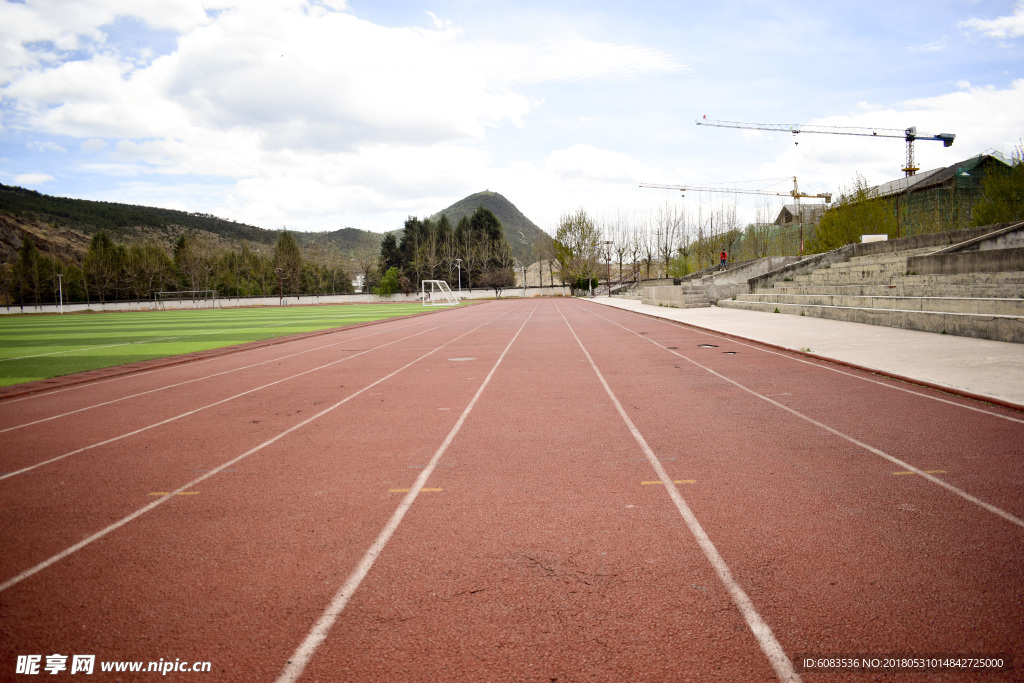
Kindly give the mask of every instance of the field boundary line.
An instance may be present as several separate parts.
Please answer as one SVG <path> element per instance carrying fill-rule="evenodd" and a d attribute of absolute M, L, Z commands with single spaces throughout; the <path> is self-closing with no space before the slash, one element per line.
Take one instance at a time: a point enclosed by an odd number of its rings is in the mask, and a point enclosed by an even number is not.
<path fill-rule="evenodd" d="M 162 496 L 77 543 L 9 579 L 0 585 L 0 593 L 80 550 L 168 501 L 177 500 L 177 494 L 191 489 L 200 483 L 249 456 L 273 444 L 306 425 L 316 420 L 440 350 L 460 339 L 496 321 L 512 311 L 508 311 L 455 337 L 328 407 L 230 460 Z"/>
<path fill-rule="evenodd" d="M 406 494 L 376 539 L 336 593 L 326 609 L 288 661 L 284 670 L 277 679 L 277 683 L 292 683 L 298 679 L 316 651 L 326 638 L 330 630 L 396 530 L 440 460 L 456 436 L 512 346 L 539 306 L 537 303 L 509 342 L 451 430 Z"/>
<path fill-rule="evenodd" d="M 0 406 L 79 388 L 83 386 L 124 379 L 130 376 L 154 373 L 184 364 L 207 362 L 226 355 L 251 352 L 264 348 L 302 340 L 395 321 L 448 312 L 452 309 L 441 309 L 408 314 L 404 316 L 363 322 L 341 327 L 299 333 L 190 353 L 113 366 L 18 384 L 0 387 Z"/>
<path fill-rule="evenodd" d="M 608 307 L 664 323 L 670 326 L 679 326 L 691 329 L 711 337 L 728 340 L 746 347 L 801 363 L 928 399 L 933 400 L 1006 420 L 1024 424 L 1024 419 L 1008 416 L 978 407 L 962 403 L 848 372 L 820 363 L 816 363 L 796 356 L 804 356 L 829 364 L 838 365 L 914 385 L 921 386 L 952 395 L 1017 411 L 1024 411 L 1024 407 L 1009 401 L 890 372 L 846 361 L 789 348 L 781 345 L 714 330 L 691 323 L 664 318 L 645 312 L 613 307 Z"/>
<path fill-rule="evenodd" d="M 757 611 L 752 601 L 733 576 L 727 564 L 647 442 L 627 413 L 559 306 L 556 303 L 556 308 L 574 337 L 619 415 L 644 453 L 649 463 L 655 471 L 700 548 L 710 563 L 755 637 L 762 651 L 768 659 L 779 679 L 785 681 L 801 681 L 791 661 L 767 624 Z"/>
<path fill-rule="evenodd" d="M 400 338 L 325 364 L 239 393 L 234 395 L 129 432 L 86 446 L 79 448 L 49 459 L 17 470 L 0 475 L 0 481 L 31 471 L 43 466 L 57 462 L 71 456 L 121 440 L 198 413 L 202 411 L 228 402 L 241 397 L 337 364 L 443 327 L 458 321 L 456 320 L 429 328 L 408 336 Z"/>
<path fill-rule="evenodd" d="M 1024 520 L 961 489 L 931 474 L 881 450 L 814 419 L 794 409 L 757 392 L 734 380 L 682 354 L 640 334 L 612 320 L 598 316 L 692 364 L 748 393 L 769 403 L 787 412 L 884 459 L 896 465 L 914 473 L 968 501 L 1024 529 Z"/>
<path fill-rule="evenodd" d="M 80 408 L 70 411 L 14 426 L 0 429 L 0 434 L 90 410 L 126 400 L 201 381 L 279 361 L 305 354 L 330 348 L 338 345 L 382 334 L 386 331 L 379 331 L 370 334 L 352 337 L 314 348 L 280 356 L 256 363 L 227 370 L 197 378 L 171 384 Z"/>

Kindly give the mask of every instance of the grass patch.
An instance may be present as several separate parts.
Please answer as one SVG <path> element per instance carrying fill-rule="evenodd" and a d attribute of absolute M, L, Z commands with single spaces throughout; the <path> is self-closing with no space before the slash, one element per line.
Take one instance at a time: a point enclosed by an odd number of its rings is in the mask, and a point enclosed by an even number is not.
<path fill-rule="evenodd" d="M 219 309 L 175 311 L 85 313 L 58 315 L 0 315 L 0 386 L 4 386 L 141 361 L 178 355 L 278 337 L 403 316 L 428 310 L 418 303 Z"/>

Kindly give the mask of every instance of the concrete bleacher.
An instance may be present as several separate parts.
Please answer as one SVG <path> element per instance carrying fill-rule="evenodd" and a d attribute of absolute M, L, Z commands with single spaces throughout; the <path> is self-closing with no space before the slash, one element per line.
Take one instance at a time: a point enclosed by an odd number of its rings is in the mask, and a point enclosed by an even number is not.
<path fill-rule="evenodd" d="M 1007 234 L 1024 233 L 1020 225 L 989 230 L 1003 241 L 984 255 L 984 263 L 995 264 L 986 272 L 986 265 L 975 266 L 976 272 L 942 272 L 919 274 L 909 268 L 927 266 L 934 255 L 957 252 L 959 245 L 949 241 L 961 239 L 965 249 L 985 249 L 986 233 L 978 229 L 933 235 L 925 235 L 873 244 L 853 245 L 797 263 L 751 280 L 749 293 L 737 293 L 734 299 L 719 299 L 719 307 L 809 316 L 907 329 L 1020 343 L 1024 338 L 1024 269 L 994 270 L 1017 262 L 1007 256 L 1018 257 L 1013 241 L 1006 249 Z"/>
<path fill-rule="evenodd" d="M 703 308 L 711 305 L 704 287 L 690 284 L 644 287 L 641 299 L 641 303 L 676 308 Z"/>

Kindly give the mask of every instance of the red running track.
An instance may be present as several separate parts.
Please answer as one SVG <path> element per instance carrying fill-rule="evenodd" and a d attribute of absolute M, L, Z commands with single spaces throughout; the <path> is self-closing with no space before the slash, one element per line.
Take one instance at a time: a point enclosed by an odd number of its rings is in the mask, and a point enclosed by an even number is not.
<path fill-rule="evenodd" d="M 874 680 L 885 673 L 805 671 L 805 655 L 1001 656 L 1019 666 L 992 672 L 896 673 L 900 680 L 1018 680 L 1024 663 L 1024 415 L 670 323 L 572 300 L 497 302 L 356 329 L 0 402 L 0 680 L 34 680 L 15 671 L 19 655 L 96 655 L 96 679 L 258 681 L 533 680 Z M 161 660 L 211 662 L 210 673 L 102 674 L 99 662 Z"/>

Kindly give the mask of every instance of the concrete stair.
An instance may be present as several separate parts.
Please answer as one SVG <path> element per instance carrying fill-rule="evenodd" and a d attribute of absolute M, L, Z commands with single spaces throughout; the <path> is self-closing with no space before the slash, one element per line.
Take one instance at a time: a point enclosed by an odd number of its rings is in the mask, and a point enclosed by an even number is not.
<path fill-rule="evenodd" d="M 711 305 L 704 287 L 697 285 L 645 287 L 643 291 L 642 303 L 654 305 L 685 309 L 692 308 L 705 308 Z"/>
<path fill-rule="evenodd" d="M 930 247 L 874 255 L 858 256 L 776 281 L 773 286 L 717 302 L 720 307 L 826 318 L 938 333 L 1024 343 L 1024 272 L 973 273 L 950 275 L 917 275 L 906 272 L 908 257 L 934 252 L 936 248 Z"/>

